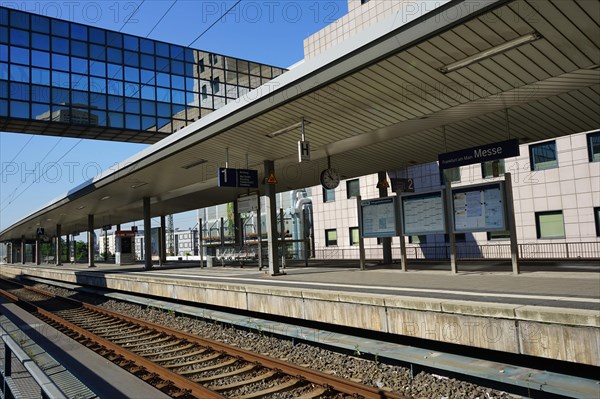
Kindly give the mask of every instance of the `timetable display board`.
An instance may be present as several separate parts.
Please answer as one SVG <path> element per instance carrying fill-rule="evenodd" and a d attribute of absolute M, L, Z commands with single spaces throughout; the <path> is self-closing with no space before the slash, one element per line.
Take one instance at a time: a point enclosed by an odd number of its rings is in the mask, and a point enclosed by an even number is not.
<path fill-rule="evenodd" d="M 399 235 L 397 219 L 397 208 L 396 197 L 387 197 L 361 201 L 361 230 L 363 238 L 384 237 L 393 237 Z"/>
<path fill-rule="evenodd" d="M 404 235 L 421 235 L 439 233 L 445 233 L 445 216 L 444 197 L 442 191 L 436 191 L 432 192 L 422 193 L 411 195 L 402 195 L 401 201 L 403 229 L 402 231 Z"/>
<path fill-rule="evenodd" d="M 503 185 L 499 182 L 490 184 L 456 188 L 452 190 L 452 196 L 454 227 L 454 232 L 496 231 L 506 231 L 506 217 Z"/>

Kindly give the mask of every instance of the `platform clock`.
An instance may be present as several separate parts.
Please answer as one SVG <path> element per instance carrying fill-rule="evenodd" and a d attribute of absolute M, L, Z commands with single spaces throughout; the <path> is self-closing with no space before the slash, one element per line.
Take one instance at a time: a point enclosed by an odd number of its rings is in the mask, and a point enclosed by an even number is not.
<path fill-rule="evenodd" d="M 340 184 L 341 177 L 337 171 L 331 168 L 323 170 L 320 176 L 320 181 L 322 186 L 326 189 L 334 189 Z"/>

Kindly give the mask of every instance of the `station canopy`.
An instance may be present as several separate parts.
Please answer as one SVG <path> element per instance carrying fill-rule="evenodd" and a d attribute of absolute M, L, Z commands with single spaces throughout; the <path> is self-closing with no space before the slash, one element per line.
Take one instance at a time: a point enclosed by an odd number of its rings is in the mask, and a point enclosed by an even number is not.
<path fill-rule="evenodd" d="M 118 170 L 111 170 L 77 188 L 3 231 L 0 240 L 18 239 L 22 236 L 33 237 L 38 226 L 42 225 L 50 235 L 56 224 L 61 224 L 63 233 L 87 230 L 87 215 L 94 214 L 96 227 L 142 219 L 142 198 L 150 197 L 152 216 L 169 214 L 231 201 L 248 190 L 217 187 L 217 168 L 225 165 L 225 148 L 229 148 L 229 167 L 258 169 L 263 179 L 263 160 L 274 160 L 278 192 L 318 184 L 320 172 L 330 163 L 344 179 L 434 161 L 439 153 L 515 138 L 525 143 L 596 129 L 600 126 L 600 2 L 584 0 L 556 1 L 453 1 L 407 24 L 400 13 L 359 33 L 324 53 L 309 60 L 125 161 Z M 306 138 L 311 144 L 311 161 L 298 163 L 299 128 L 287 128 L 298 124 L 302 117 L 306 122 Z"/>

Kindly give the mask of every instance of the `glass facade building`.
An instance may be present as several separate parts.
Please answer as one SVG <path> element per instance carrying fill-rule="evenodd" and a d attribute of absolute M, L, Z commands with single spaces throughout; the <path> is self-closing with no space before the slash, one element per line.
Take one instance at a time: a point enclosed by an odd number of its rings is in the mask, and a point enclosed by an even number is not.
<path fill-rule="evenodd" d="M 153 143 L 208 114 L 283 73 L 284 69 L 172 44 L 0 7 L 0 130 L 5 131 L 122 141 Z"/>

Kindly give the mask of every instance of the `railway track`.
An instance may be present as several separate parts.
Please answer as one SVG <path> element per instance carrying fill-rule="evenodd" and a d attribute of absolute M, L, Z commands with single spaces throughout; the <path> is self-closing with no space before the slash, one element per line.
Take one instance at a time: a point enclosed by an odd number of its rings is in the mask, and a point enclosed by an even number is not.
<path fill-rule="evenodd" d="M 185 333 L 96 307 L 82 302 L 4 280 L 0 280 L 0 296 L 18 304 L 52 326 L 174 398 L 300 398 L 305 399 L 322 398 L 409 399 L 379 389 L 343 379 L 232 346 Z"/>

